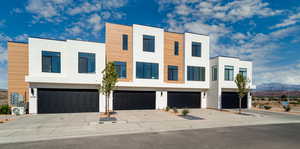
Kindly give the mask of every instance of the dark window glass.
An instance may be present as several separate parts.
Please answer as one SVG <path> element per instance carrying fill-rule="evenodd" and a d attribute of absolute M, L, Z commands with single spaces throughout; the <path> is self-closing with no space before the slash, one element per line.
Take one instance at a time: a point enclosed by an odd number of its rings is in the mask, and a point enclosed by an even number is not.
<path fill-rule="evenodd" d="M 150 79 L 158 79 L 158 64 L 156 63 L 151 63 L 141 62 L 137 62 L 136 65 L 136 76 L 137 78 Z"/>
<path fill-rule="evenodd" d="M 188 72 L 187 72 L 188 74 L 187 79 L 190 81 L 205 81 L 205 67 L 187 66 L 189 67 L 187 67 Z"/>
<path fill-rule="evenodd" d="M 170 66 L 169 64 L 168 69 L 168 80 L 178 80 L 178 67 L 176 66 Z"/>
<path fill-rule="evenodd" d="M 212 81 L 216 81 L 218 77 L 218 67 L 217 66 L 213 66 L 212 69 Z"/>
<path fill-rule="evenodd" d="M 155 38 L 154 36 L 144 35 L 143 36 L 143 51 L 152 52 L 156 51 L 155 50 Z"/>
<path fill-rule="evenodd" d="M 234 67 L 232 66 L 225 66 L 225 71 L 224 69 L 225 75 L 224 79 L 227 81 L 233 81 L 234 77 Z"/>
<path fill-rule="evenodd" d="M 122 39 L 122 41 L 123 45 L 122 43 L 123 47 L 123 50 L 128 50 L 128 35 L 127 34 L 123 34 Z"/>
<path fill-rule="evenodd" d="M 176 41 L 174 43 L 174 53 L 175 55 L 179 55 L 179 43 L 180 42 Z"/>
<path fill-rule="evenodd" d="M 47 72 L 60 73 L 61 71 L 60 52 L 43 51 L 42 52 L 42 72 Z"/>
<path fill-rule="evenodd" d="M 240 67 L 239 72 L 244 78 L 247 78 L 247 69 L 245 68 L 241 68 Z"/>
<path fill-rule="evenodd" d="M 192 56 L 201 57 L 201 43 L 197 42 L 192 42 Z"/>
<path fill-rule="evenodd" d="M 118 61 L 116 62 L 114 62 L 114 66 L 116 71 L 118 75 L 118 78 L 126 78 L 127 74 L 126 76 L 126 62 L 122 62 Z"/>
<path fill-rule="evenodd" d="M 79 52 L 78 59 L 78 72 L 81 73 L 95 73 L 95 54 L 93 53 L 83 53 Z"/>

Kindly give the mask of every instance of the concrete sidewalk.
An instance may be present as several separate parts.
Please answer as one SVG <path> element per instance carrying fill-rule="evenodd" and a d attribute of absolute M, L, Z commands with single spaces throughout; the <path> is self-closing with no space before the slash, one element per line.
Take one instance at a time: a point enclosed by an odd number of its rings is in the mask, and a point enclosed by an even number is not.
<path fill-rule="evenodd" d="M 180 130 L 191 129 L 211 128 L 218 127 L 240 126 L 287 123 L 300 123 L 300 120 L 290 120 L 282 119 L 270 116 L 259 115 L 261 114 L 247 116 L 234 114 L 229 112 L 222 112 L 214 110 L 204 109 L 192 109 L 190 115 L 202 118 L 201 120 L 187 120 L 177 116 L 172 113 L 152 110 L 144 111 L 117 111 L 117 118 L 123 122 L 121 123 L 107 124 L 100 124 L 96 123 L 98 119 L 98 113 L 70 114 L 57 114 L 26 116 L 14 121 L 3 124 L 0 124 L 0 143 L 8 143 L 32 141 L 43 140 L 67 138 L 91 136 L 104 135 L 112 135 L 134 133 L 156 132 Z"/>

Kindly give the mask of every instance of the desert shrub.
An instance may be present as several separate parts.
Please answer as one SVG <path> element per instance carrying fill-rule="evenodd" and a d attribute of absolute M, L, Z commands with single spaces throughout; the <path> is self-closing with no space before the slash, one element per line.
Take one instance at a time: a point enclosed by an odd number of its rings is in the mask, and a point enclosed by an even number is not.
<path fill-rule="evenodd" d="M 264 105 L 264 109 L 268 110 L 272 108 L 272 106 L 266 105 Z"/>
<path fill-rule="evenodd" d="M 252 103 L 253 107 L 257 107 L 258 103 L 256 102 L 254 102 Z"/>
<path fill-rule="evenodd" d="M 165 111 L 169 111 L 170 109 L 170 107 L 168 105 L 165 109 Z"/>
<path fill-rule="evenodd" d="M 178 111 L 176 107 L 173 107 L 172 109 L 174 113 L 178 113 Z"/>
<path fill-rule="evenodd" d="M 291 109 L 290 105 L 285 105 L 287 106 L 283 106 L 283 107 L 285 111 L 285 112 L 289 112 Z"/>
<path fill-rule="evenodd" d="M 1 105 L 0 108 L 0 114 L 10 114 L 11 113 L 10 106 L 8 105 Z"/>
<path fill-rule="evenodd" d="M 183 109 L 181 112 L 182 115 L 186 116 L 189 112 L 189 110 L 187 109 Z"/>

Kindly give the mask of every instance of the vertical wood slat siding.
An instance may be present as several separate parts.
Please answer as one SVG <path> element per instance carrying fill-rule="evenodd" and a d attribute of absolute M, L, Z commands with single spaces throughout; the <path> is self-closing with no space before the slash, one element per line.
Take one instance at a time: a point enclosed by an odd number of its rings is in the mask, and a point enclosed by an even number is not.
<path fill-rule="evenodd" d="M 184 69 L 185 71 L 184 64 L 184 48 L 183 50 L 184 44 L 184 34 L 174 33 L 169 32 L 165 32 L 164 35 L 164 82 L 171 83 L 184 83 Z M 178 80 L 168 80 L 168 65 L 171 65 L 178 66 Z M 178 55 L 175 55 L 174 52 L 174 42 L 177 41 L 179 42 L 179 51 Z"/>
<path fill-rule="evenodd" d="M 25 98 L 26 102 L 28 102 L 29 97 L 28 92 L 29 84 L 25 82 L 25 76 L 28 75 L 28 44 L 22 43 L 8 42 L 8 91 L 8 99 L 10 102 L 10 97 L 11 93 L 16 92 L 20 94 Z"/>
<path fill-rule="evenodd" d="M 132 33 L 133 31 L 131 26 L 120 25 L 116 24 L 106 23 L 106 30 L 105 37 L 106 41 L 105 41 L 107 57 L 107 61 L 110 62 L 117 61 L 121 61 L 126 62 L 126 73 L 127 78 L 120 78 L 119 81 L 130 82 L 132 81 L 133 65 L 133 58 L 132 39 Z M 122 35 L 127 33 L 128 37 L 128 50 L 123 50 L 122 45 Z"/>

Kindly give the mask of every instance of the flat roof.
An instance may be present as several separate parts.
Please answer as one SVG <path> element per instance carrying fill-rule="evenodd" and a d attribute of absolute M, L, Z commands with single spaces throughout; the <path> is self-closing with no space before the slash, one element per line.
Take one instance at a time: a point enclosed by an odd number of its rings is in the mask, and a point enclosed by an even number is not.
<path fill-rule="evenodd" d="M 225 58 L 229 58 L 238 59 L 241 61 L 247 61 L 252 62 L 248 60 L 242 60 L 238 57 L 230 56 L 214 56 L 216 57 L 212 57 L 209 59 L 213 59 L 221 57 Z"/>

